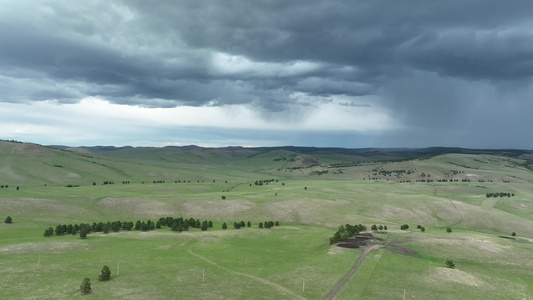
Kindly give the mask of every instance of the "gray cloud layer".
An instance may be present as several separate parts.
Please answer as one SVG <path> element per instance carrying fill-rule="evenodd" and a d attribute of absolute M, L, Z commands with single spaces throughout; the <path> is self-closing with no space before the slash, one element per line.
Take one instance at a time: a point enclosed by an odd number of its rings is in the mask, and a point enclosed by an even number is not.
<path fill-rule="evenodd" d="M 385 107 L 408 128 L 416 128 L 417 132 L 434 128 L 458 137 L 466 128 L 481 135 L 485 130 L 502 131 L 497 137 L 516 145 L 524 136 L 517 133 L 515 140 L 504 133 L 528 126 L 527 114 L 533 111 L 531 100 L 533 65 L 533 21 L 530 15 L 533 5 L 532 1 L 515 1 L 508 3 L 496 0 L 443 1 L 203 1 L 1 1 L 0 18 L 0 102 L 27 102 L 51 99 L 67 103 L 76 102 L 87 96 L 102 97 L 114 103 L 158 107 L 249 104 L 266 113 L 283 112 L 290 105 L 299 105 L 292 95 L 301 93 L 321 99 L 336 95 L 373 96 L 382 100 L 375 104 Z M 495 125 L 495 119 L 507 119 Z"/>

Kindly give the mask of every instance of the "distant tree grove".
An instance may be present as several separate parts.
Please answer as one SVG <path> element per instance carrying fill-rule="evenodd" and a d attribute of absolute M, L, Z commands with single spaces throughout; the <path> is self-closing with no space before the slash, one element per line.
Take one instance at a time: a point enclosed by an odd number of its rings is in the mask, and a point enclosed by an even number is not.
<path fill-rule="evenodd" d="M 360 233 L 360 232 L 367 231 L 367 227 L 361 224 L 355 225 L 345 224 L 347 225 L 341 225 L 336 232 L 331 238 L 330 236 L 330 244 L 333 244 L 339 242 L 344 241 L 351 237 L 353 237 Z"/>

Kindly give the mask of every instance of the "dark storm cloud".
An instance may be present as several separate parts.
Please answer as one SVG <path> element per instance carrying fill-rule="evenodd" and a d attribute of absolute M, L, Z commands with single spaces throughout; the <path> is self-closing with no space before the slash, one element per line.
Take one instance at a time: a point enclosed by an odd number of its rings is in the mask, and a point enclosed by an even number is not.
<path fill-rule="evenodd" d="M 528 106 L 533 72 L 533 23 L 530 16 L 533 6 L 531 1 L 472 0 L 468 1 L 283 1 L 92 1 L 80 3 L 69 1 L 36 1 L 4 2 L 0 11 L 0 74 L 1 102 L 38 101 L 52 99 L 62 102 L 76 102 L 87 96 L 97 96 L 116 103 L 155 107 L 249 104 L 260 110 L 273 113 L 310 105 L 310 101 L 303 101 L 293 95 L 305 95 L 319 101 L 331 101 L 331 96 L 376 97 L 382 99 L 375 103 L 342 100 L 339 104 L 349 106 L 379 105 L 388 110 L 407 127 L 459 128 L 473 122 L 486 123 L 486 116 L 502 111 L 503 97 L 518 103 L 512 107 Z M 523 110 L 517 113 L 525 118 Z"/>

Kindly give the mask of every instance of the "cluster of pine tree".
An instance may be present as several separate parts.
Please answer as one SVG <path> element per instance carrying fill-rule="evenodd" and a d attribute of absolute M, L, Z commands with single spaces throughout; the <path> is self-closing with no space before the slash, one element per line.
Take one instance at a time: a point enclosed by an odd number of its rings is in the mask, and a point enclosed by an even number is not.
<path fill-rule="evenodd" d="M 189 230 L 189 228 L 198 228 L 204 231 L 213 227 L 212 221 L 200 221 L 199 219 L 189 218 L 189 219 L 180 217 L 176 218 L 171 217 L 161 218 L 155 222 L 150 220 L 144 221 L 137 220 L 135 223 L 126 221 L 103 222 L 88 224 L 58 224 L 55 229 L 51 227 L 47 228 L 43 234 L 46 238 L 54 235 L 59 236 L 67 234 L 75 235 L 79 232 L 81 238 L 85 238 L 88 233 L 95 232 L 102 232 L 106 234 L 111 231 L 116 232 L 123 230 L 128 231 L 132 230 L 149 231 L 159 229 L 163 226 L 168 226 L 171 230 L 180 232 Z"/>
<path fill-rule="evenodd" d="M 274 226 L 279 226 L 279 221 L 274 222 L 272 221 L 265 221 L 264 223 L 260 222 L 259 224 L 259 228 L 266 228 L 268 229 L 273 227 Z"/>
<path fill-rule="evenodd" d="M 280 225 L 279 221 L 274 222 L 272 221 L 265 221 L 264 223 L 262 222 L 259 223 L 258 227 L 261 228 L 270 228 L 276 226 L 280 226 Z M 233 222 L 233 225 L 234 229 L 238 229 L 252 226 L 252 223 L 249 221 L 245 223 L 244 221 L 239 221 L 241 222 Z M 222 225 L 222 229 L 225 230 L 228 228 L 227 222 L 226 224 L 225 221 Z"/>
<path fill-rule="evenodd" d="M 180 232 L 189 230 L 189 228 L 199 228 L 203 231 L 205 231 L 209 228 L 213 228 L 213 224 L 211 220 L 207 221 L 206 220 L 202 221 L 198 219 L 190 218 L 186 218 L 180 217 L 176 218 L 170 217 L 165 218 L 160 218 L 156 224 L 156 228 L 160 228 L 163 226 L 168 226 L 171 230 Z"/>
<path fill-rule="evenodd" d="M 268 179 L 264 180 L 256 180 L 254 183 L 254 185 L 258 186 L 267 185 L 270 183 L 278 182 L 278 180 L 276 179 Z"/>
<path fill-rule="evenodd" d="M 333 237 L 330 237 L 330 244 L 333 244 L 342 241 L 344 241 L 351 237 L 355 236 L 361 232 L 366 231 L 367 227 L 361 224 L 355 225 L 345 224 L 347 225 L 341 225 L 336 232 Z"/>
<path fill-rule="evenodd" d="M 385 225 L 379 225 L 374 224 L 371 226 L 371 230 L 373 231 L 382 230 L 388 230 L 387 226 Z"/>
<path fill-rule="evenodd" d="M 504 197 L 509 197 L 513 196 L 514 198 L 514 193 L 510 193 L 498 192 L 500 193 L 496 192 L 498 193 L 488 193 L 486 194 L 486 198 L 495 197 L 493 198 Z"/>

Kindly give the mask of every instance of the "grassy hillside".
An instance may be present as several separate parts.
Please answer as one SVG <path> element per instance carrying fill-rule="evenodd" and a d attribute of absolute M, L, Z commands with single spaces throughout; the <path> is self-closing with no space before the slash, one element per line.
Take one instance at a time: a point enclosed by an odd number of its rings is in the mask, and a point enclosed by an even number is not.
<path fill-rule="evenodd" d="M 72 149 L 68 151 L 36 145 L 0 141 L 0 205 L 0 218 L 12 216 L 13 224 L 0 223 L 0 299 L 69 299 L 79 296 L 79 286 L 84 277 L 92 278 L 93 292 L 85 297 L 96 299 L 194 298 L 237 299 L 323 299 L 361 255 L 361 250 L 340 248 L 327 242 L 341 224 L 388 225 L 387 233 L 379 234 L 385 247 L 371 253 L 351 279 L 341 289 L 335 299 L 392 299 L 404 297 L 424 299 L 532 299 L 533 283 L 530 271 L 533 267 L 533 175 L 526 152 L 493 151 L 417 152 L 345 151 L 341 149 L 257 148 L 176 148 Z M 205 232 L 197 229 L 179 233 L 165 227 L 151 231 L 125 231 L 89 234 L 86 240 L 74 235 L 43 237 L 44 229 L 58 225 L 114 221 L 156 220 L 167 216 L 211 220 L 215 225 Z M 98 275 L 104 264 L 112 268 L 112 281 L 98 282 Z M 258 223 L 270 220 L 279 221 L 282 226 L 260 230 Z M 232 223 L 242 221 L 251 221 L 251 228 L 234 229 Z M 453 259 L 456 269 L 444 268 L 444 259 Z M 496 193 L 504 193 L 509 196 L 486 197 Z M 401 224 L 409 224 L 409 230 L 400 230 Z M 230 226 L 227 230 L 220 229 L 224 221 Z M 415 228 L 419 224 L 425 227 L 425 233 Z"/>

